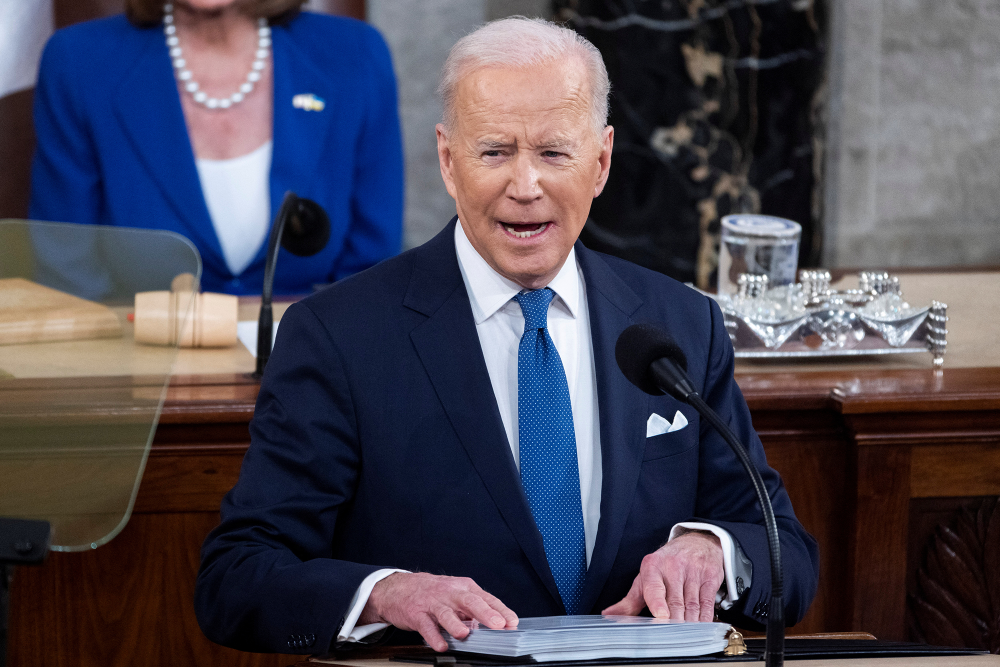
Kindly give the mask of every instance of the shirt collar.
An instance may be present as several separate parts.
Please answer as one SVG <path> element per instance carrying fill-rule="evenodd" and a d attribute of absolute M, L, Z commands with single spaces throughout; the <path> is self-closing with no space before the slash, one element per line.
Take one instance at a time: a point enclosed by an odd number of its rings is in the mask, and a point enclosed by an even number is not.
<path fill-rule="evenodd" d="M 490 317 L 523 290 L 519 285 L 496 272 L 476 250 L 466 236 L 460 220 L 455 227 L 455 242 L 459 265 L 468 292 L 475 321 L 477 326 Z M 564 304 L 572 317 L 576 318 L 580 300 L 581 282 L 575 252 L 575 248 L 571 248 L 569 255 L 555 278 L 547 285 Z"/>

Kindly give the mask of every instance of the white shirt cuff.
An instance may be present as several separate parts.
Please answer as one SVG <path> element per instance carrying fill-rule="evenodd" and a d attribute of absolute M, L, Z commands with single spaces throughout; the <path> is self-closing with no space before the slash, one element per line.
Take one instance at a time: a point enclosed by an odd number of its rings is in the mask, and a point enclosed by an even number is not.
<path fill-rule="evenodd" d="M 716 594 L 716 604 L 724 610 L 730 609 L 739 598 L 743 591 L 738 589 L 736 572 L 734 565 L 739 557 L 737 553 L 737 545 L 729 532 L 724 529 L 712 524 L 697 522 L 680 522 L 673 527 L 668 538 L 668 542 L 683 534 L 693 531 L 703 531 L 710 532 L 719 538 L 723 552 L 723 560 L 725 580 L 725 587 Z M 742 588 L 749 587 L 751 581 L 747 580 Z"/>
<path fill-rule="evenodd" d="M 394 573 L 408 571 L 396 569 L 381 569 L 370 574 L 363 580 L 353 597 L 343 624 L 338 633 L 337 642 L 357 642 L 389 626 L 389 624 L 384 622 L 367 624 L 355 627 L 358 620 L 368 600 L 375 585 L 383 579 Z"/>

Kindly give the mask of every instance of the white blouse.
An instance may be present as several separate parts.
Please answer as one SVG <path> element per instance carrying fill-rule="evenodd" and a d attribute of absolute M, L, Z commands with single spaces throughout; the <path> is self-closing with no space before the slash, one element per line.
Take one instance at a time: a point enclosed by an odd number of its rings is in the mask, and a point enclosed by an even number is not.
<path fill-rule="evenodd" d="M 238 276 L 248 267 L 267 237 L 270 225 L 269 175 L 272 156 L 272 141 L 269 140 L 250 153 L 235 158 L 223 160 L 195 159 L 202 190 L 227 266 L 234 276 Z"/>

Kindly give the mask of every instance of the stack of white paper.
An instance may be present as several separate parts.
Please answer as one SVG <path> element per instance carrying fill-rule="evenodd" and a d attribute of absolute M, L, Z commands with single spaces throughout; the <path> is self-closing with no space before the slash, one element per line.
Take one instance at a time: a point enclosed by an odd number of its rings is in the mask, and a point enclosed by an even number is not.
<path fill-rule="evenodd" d="M 727 645 L 726 635 L 732 626 L 722 623 L 702 623 L 674 621 L 644 617 L 595 615 L 522 618 L 516 628 L 492 630 L 470 621 L 471 632 L 463 641 L 444 634 L 451 650 L 511 657 L 529 656 L 539 662 L 562 660 L 582 660 L 606 658 L 649 658 L 705 655 L 722 651 Z"/>

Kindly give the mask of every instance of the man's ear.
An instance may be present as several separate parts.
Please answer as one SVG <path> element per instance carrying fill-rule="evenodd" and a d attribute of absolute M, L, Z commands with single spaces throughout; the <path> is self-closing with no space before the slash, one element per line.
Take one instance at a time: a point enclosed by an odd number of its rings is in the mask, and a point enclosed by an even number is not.
<path fill-rule="evenodd" d="M 601 136 L 601 152 L 598 158 L 600 166 L 600 173 L 595 187 L 594 194 L 595 198 L 600 195 L 607 181 L 610 171 L 614 134 L 614 128 L 608 124 L 603 130 Z"/>
<path fill-rule="evenodd" d="M 440 123 L 436 125 L 437 148 L 439 159 L 439 164 L 443 181 L 450 196 L 457 200 L 457 189 L 455 185 L 453 174 L 453 157 L 444 125 Z"/>

